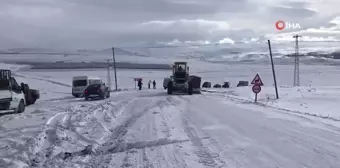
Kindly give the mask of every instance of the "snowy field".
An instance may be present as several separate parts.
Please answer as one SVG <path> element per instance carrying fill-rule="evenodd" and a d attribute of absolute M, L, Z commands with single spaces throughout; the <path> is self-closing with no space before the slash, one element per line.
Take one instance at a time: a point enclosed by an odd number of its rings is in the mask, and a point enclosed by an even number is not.
<path fill-rule="evenodd" d="M 276 68 L 280 99 L 275 101 L 275 93 L 270 65 L 233 64 L 219 65 L 197 62 L 190 67 L 191 74 L 202 76 L 202 80 L 221 84 L 225 81 L 231 82 L 231 89 L 209 89 L 201 95 L 188 96 L 184 95 L 167 96 L 162 87 L 163 78 L 170 75 L 172 71 L 158 70 L 118 70 L 118 87 L 127 91 L 113 93 L 109 99 L 97 101 L 87 101 L 71 97 L 71 81 L 73 76 L 82 75 L 100 76 L 107 83 L 107 73 L 106 69 L 88 70 L 31 70 L 22 66 L 0 64 L 1 68 L 10 68 L 19 82 L 26 82 L 33 88 L 39 88 L 42 98 L 21 114 L 5 114 L 0 117 L 0 167 L 123 167 L 186 168 L 214 167 L 239 168 L 269 168 L 278 167 L 285 168 L 300 167 L 321 168 L 340 167 L 340 114 L 338 110 L 340 99 L 340 68 L 333 66 L 314 66 L 301 65 L 301 86 L 292 89 L 293 65 L 277 65 Z M 260 75 L 265 85 L 259 95 L 259 104 L 253 104 L 254 96 L 250 87 L 235 87 L 239 80 L 251 81 L 256 74 Z M 143 78 L 145 88 L 148 80 L 156 80 L 158 89 L 135 91 L 133 78 Z M 113 76 L 111 82 L 114 87 Z"/>

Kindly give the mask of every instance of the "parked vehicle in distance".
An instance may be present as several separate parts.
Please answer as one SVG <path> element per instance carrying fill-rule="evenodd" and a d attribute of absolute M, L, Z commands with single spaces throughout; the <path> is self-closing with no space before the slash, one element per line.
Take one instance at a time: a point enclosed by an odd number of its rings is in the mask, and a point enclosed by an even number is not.
<path fill-rule="evenodd" d="M 37 101 L 36 100 L 40 98 L 40 92 L 38 90 L 34 89 L 30 89 L 28 85 L 28 84 L 21 83 L 21 87 L 23 92 L 25 96 L 26 106 L 28 106 L 33 104 Z"/>
<path fill-rule="evenodd" d="M 11 76 L 11 71 L 2 69 L 0 71 L 0 110 L 14 110 L 14 112 L 19 113 L 24 112 L 25 110 L 26 103 L 25 98 L 25 96 L 23 92 L 23 88 L 18 84 L 15 78 Z"/>
<path fill-rule="evenodd" d="M 110 92 L 108 87 L 106 87 L 104 83 L 99 83 L 101 84 L 94 84 L 90 85 L 84 90 L 84 94 L 85 100 L 93 99 L 94 98 L 98 98 L 102 99 L 109 98 L 110 96 Z"/>
<path fill-rule="evenodd" d="M 87 87 L 93 84 L 101 84 L 102 82 L 101 78 L 92 76 L 75 76 L 74 78 L 73 76 L 72 87 L 72 95 L 75 97 L 83 97 L 84 92 Z"/>
<path fill-rule="evenodd" d="M 223 83 L 222 88 L 229 88 L 230 87 L 230 83 L 228 82 L 224 82 L 224 85 Z"/>
<path fill-rule="evenodd" d="M 239 84 L 238 82 L 237 87 L 239 87 L 248 86 L 249 84 L 249 82 L 247 81 L 239 81 Z"/>
<path fill-rule="evenodd" d="M 204 88 L 211 88 L 211 82 L 204 82 L 202 86 Z"/>
<path fill-rule="evenodd" d="M 212 87 L 215 88 L 220 88 L 223 87 L 219 84 L 216 84 Z"/>

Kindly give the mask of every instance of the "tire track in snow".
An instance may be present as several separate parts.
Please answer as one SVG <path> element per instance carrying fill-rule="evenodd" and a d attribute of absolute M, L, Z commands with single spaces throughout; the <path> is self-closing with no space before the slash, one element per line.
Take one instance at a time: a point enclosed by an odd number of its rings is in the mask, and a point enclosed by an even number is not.
<path fill-rule="evenodd" d="M 84 144 L 98 145 L 97 141 L 90 140 L 88 136 L 85 136 L 86 133 L 81 133 L 74 128 L 79 127 L 79 125 L 74 125 L 72 122 L 71 124 L 69 119 L 74 119 L 74 117 L 76 122 L 80 124 L 82 123 L 79 121 L 86 121 L 90 125 L 96 122 L 90 122 L 93 120 L 95 121 L 100 119 L 93 115 L 89 115 L 89 113 L 101 112 L 96 114 L 104 113 L 106 116 L 110 116 L 110 119 L 116 119 L 117 115 L 122 115 L 116 113 L 124 113 L 124 107 L 130 103 L 132 99 L 135 99 L 136 97 L 135 93 L 131 92 L 130 94 L 129 92 L 124 94 L 117 93 L 112 97 L 103 101 L 90 101 L 68 102 L 70 104 L 69 107 L 60 106 L 55 106 L 55 110 L 63 112 L 67 111 L 70 117 L 64 117 L 64 124 L 60 123 L 60 118 L 56 119 L 56 125 L 55 130 L 58 130 L 63 133 L 76 134 L 77 139 L 86 140 Z M 63 160 L 60 164 L 60 159 L 72 153 L 68 152 L 60 153 L 57 155 L 53 154 L 52 156 L 47 157 L 43 155 L 49 151 L 55 151 L 55 147 L 59 147 L 61 146 L 54 143 L 46 145 L 49 147 L 42 147 L 41 144 L 45 143 L 44 138 L 46 136 L 46 131 L 43 131 L 34 142 L 28 155 L 33 156 L 28 163 L 35 167 L 44 167 L 48 165 L 51 167 L 59 165 L 67 165 L 63 167 L 70 167 Z M 116 125 L 111 123 L 109 131 L 111 131 L 106 134 L 111 134 L 114 130 L 110 128 Z M 105 136 L 98 140 L 101 141 L 108 139 Z M 88 130 L 96 131 L 96 129 L 92 129 L 92 125 Z M 74 103 L 78 104 L 75 106 L 71 105 Z M 76 161 L 80 164 L 83 163 L 80 161 Z M 93 149 L 86 148 L 89 151 Z M 102 124 L 106 121 L 104 121 L 99 124 Z M 109 109 L 111 111 L 105 111 Z M 94 134 L 97 132 L 93 132 Z M 46 152 L 46 148 L 48 149 Z M 47 128 L 43 129 L 46 130 Z"/>
<path fill-rule="evenodd" d="M 186 137 L 178 138 L 180 137 L 175 137 L 171 138 L 171 133 L 176 133 L 182 129 L 179 124 L 171 125 L 177 118 L 171 115 L 174 114 L 178 116 L 179 112 L 172 111 L 173 107 L 169 102 L 167 96 L 161 96 L 158 100 L 157 106 L 153 108 L 145 115 L 139 120 L 139 124 L 134 128 L 131 128 L 132 133 L 126 136 L 133 137 L 132 141 L 141 141 L 133 145 L 134 146 L 138 144 L 143 148 L 140 150 L 131 149 L 128 147 L 128 151 L 120 154 L 113 159 L 111 166 L 114 167 L 141 167 L 148 168 L 159 167 L 157 168 L 166 167 L 174 167 L 187 168 L 188 166 L 184 158 L 185 152 L 181 150 L 180 144 L 190 142 Z M 172 139 L 186 139 L 184 140 L 170 140 Z M 156 139 L 153 141 L 147 141 L 151 139 Z M 119 159 L 124 161 L 120 163 Z M 142 127 L 138 128 L 138 126 L 140 125 Z M 112 163 L 117 161 L 119 163 Z M 147 123 L 142 125 L 140 124 Z M 133 133 L 136 132 L 137 134 Z"/>
<path fill-rule="evenodd" d="M 140 144 L 143 148 L 140 150 L 134 150 L 136 149 L 129 150 L 124 153 L 123 162 L 116 164 L 112 164 L 113 167 L 120 165 L 121 168 L 128 167 L 142 167 L 146 168 L 163 167 L 176 167 L 187 168 L 188 166 L 183 158 L 180 153 L 179 148 L 177 143 L 187 142 L 189 140 L 170 140 L 171 138 L 170 127 L 165 124 L 172 121 L 168 118 L 165 118 L 166 115 L 169 115 L 169 111 L 163 111 L 164 108 L 171 106 L 165 96 L 161 96 L 158 100 L 157 106 L 153 107 L 143 118 L 139 120 L 139 123 L 147 123 L 139 129 L 135 129 L 142 133 L 138 135 L 132 134 L 135 140 L 141 140 L 135 145 Z M 156 140 L 148 142 L 149 139 L 156 139 Z"/>
<path fill-rule="evenodd" d="M 141 164 L 146 168 L 153 167 L 147 155 L 146 154 L 146 150 L 144 147 L 141 152 L 140 150 L 135 151 L 135 149 L 127 149 L 124 153 L 123 161 L 120 166 L 121 168 L 132 167 L 136 167 L 141 165 Z M 157 133 L 155 129 L 156 128 L 154 115 L 155 113 L 153 109 L 159 106 L 164 106 L 165 102 L 161 100 L 157 102 L 157 106 L 153 107 L 149 109 L 148 113 L 145 114 L 143 119 L 148 118 L 147 120 L 143 120 L 146 124 L 142 126 L 141 127 L 140 131 L 143 132 L 143 136 L 142 136 L 141 140 L 145 139 L 149 139 L 151 137 L 158 138 Z M 133 164 L 133 160 L 139 160 L 135 158 L 138 157 L 138 154 L 141 154 L 143 158 L 142 163 L 138 163 L 138 161 L 137 161 Z M 141 96 L 144 97 L 149 97 L 152 95 L 148 95 L 146 96 Z M 146 142 L 142 142 L 145 143 L 146 145 Z"/>
<path fill-rule="evenodd" d="M 194 126 L 190 121 L 189 118 L 183 118 L 182 121 L 185 133 L 186 133 L 195 149 L 194 153 L 199 159 L 199 163 L 200 163 L 207 167 L 216 167 L 220 168 L 225 166 L 226 162 L 222 160 L 218 154 L 211 153 L 211 152 L 207 146 L 203 143 L 202 138 L 200 138 L 196 128 Z M 189 100 L 191 100 L 186 96 L 178 96 L 176 102 L 174 102 L 174 99 L 168 99 L 172 104 L 175 107 L 183 113 L 188 113 L 190 109 L 188 109 Z M 189 97 L 202 96 L 200 95 L 192 95 Z M 180 105 L 182 105 L 184 109 L 177 107 Z M 208 137 L 204 137 L 203 139 L 209 139 Z"/>
<path fill-rule="evenodd" d="M 81 102 L 75 106 L 71 104 L 70 106 L 65 109 L 63 109 L 64 111 L 49 119 L 49 121 L 47 122 L 43 132 L 38 136 L 38 138 L 33 146 L 34 150 L 30 153 L 35 156 L 31 159 L 31 167 L 44 167 L 48 166 L 57 165 L 54 161 L 55 157 L 51 155 L 54 153 L 56 147 L 60 146 L 63 140 L 67 140 L 68 139 L 63 139 L 57 136 L 57 132 L 64 133 L 69 132 L 65 135 L 73 134 L 77 139 L 86 143 L 95 144 L 98 142 L 89 139 L 77 131 L 75 126 L 71 119 L 76 119 L 76 121 L 83 120 L 88 120 L 89 123 L 91 118 L 87 118 L 88 113 L 94 112 L 99 110 L 104 111 L 104 107 L 109 106 L 114 106 L 110 102 L 115 100 L 113 99 L 108 99 L 103 102 L 89 102 L 83 103 Z M 124 100 L 117 102 L 122 106 L 118 106 L 115 108 L 123 108 L 124 106 L 130 99 Z"/>
<path fill-rule="evenodd" d="M 86 163 L 87 162 L 93 167 L 108 167 L 109 164 L 112 159 L 112 153 L 114 153 L 117 151 L 127 151 L 127 144 L 124 143 L 124 137 L 130 127 L 142 116 L 149 111 L 149 109 L 155 106 L 155 102 L 151 102 L 151 103 L 147 101 L 145 102 L 146 99 L 140 98 L 139 101 L 133 100 L 129 103 L 132 106 L 126 106 L 123 110 L 126 112 L 133 113 L 125 120 L 119 125 L 117 126 L 112 130 L 110 135 L 106 138 L 106 142 L 98 146 L 93 148 L 90 157 L 90 159 L 86 159 Z M 144 100 L 145 101 L 140 101 L 140 100 Z"/>

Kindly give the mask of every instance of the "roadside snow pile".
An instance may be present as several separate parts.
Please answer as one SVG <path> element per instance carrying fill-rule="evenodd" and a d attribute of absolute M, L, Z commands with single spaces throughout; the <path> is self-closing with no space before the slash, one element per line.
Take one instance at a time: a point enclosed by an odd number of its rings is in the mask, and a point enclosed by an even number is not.
<path fill-rule="evenodd" d="M 258 95 L 258 102 L 263 105 L 268 106 L 287 111 L 291 112 L 298 113 L 325 118 L 333 120 L 340 121 L 340 114 L 338 109 L 340 100 L 340 87 L 296 87 L 280 86 L 278 89 L 280 99 L 276 101 L 275 91 L 274 87 L 264 86 L 261 91 Z M 254 101 L 255 95 L 252 91 L 251 85 L 248 87 L 241 87 L 229 89 L 211 89 L 207 91 L 211 92 L 215 92 L 223 95 L 229 98 L 244 101 Z"/>

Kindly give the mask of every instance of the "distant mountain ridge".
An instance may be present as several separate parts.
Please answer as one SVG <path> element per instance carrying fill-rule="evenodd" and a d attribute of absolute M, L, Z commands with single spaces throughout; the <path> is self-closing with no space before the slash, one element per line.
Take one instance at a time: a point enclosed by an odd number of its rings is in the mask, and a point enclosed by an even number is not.
<path fill-rule="evenodd" d="M 4 50 L 0 50 L 0 54 L 47 54 L 56 55 L 56 54 L 60 55 L 65 54 L 65 55 L 72 54 L 78 55 L 85 54 L 85 55 L 92 54 L 112 54 L 112 48 L 108 48 L 99 50 L 83 49 L 73 50 L 59 50 L 40 48 L 9 48 L 11 49 Z M 115 48 L 115 54 L 122 55 L 129 55 L 142 56 L 146 56 L 138 53 L 135 53 L 118 48 Z"/>

